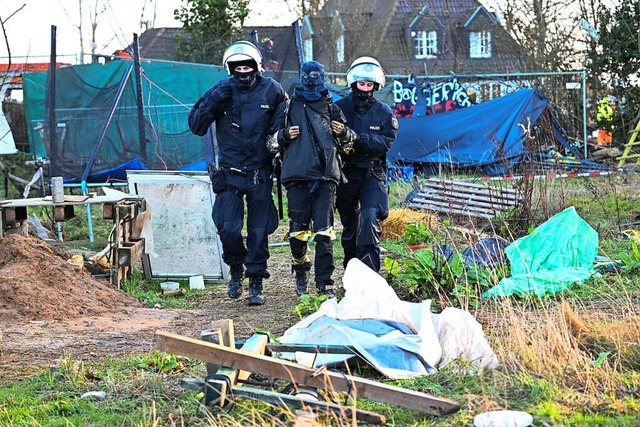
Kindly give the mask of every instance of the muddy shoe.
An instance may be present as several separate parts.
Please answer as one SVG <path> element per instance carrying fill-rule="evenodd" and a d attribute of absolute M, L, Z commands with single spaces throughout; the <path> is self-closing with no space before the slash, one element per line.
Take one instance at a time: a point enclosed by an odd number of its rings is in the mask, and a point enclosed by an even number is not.
<path fill-rule="evenodd" d="M 327 296 L 328 299 L 335 298 L 336 298 L 336 295 L 334 289 L 330 286 L 326 286 L 318 285 L 317 288 L 318 296 Z"/>
<path fill-rule="evenodd" d="M 262 277 L 250 277 L 249 282 L 249 305 L 264 305 L 264 297 L 262 292 L 263 288 L 262 283 Z"/>
<path fill-rule="evenodd" d="M 296 277 L 295 284 L 295 291 L 298 297 L 305 294 L 309 294 L 308 293 L 309 271 L 298 270 L 294 272 Z"/>
<path fill-rule="evenodd" d="M 228 296 L 233 299 L 239 298 L 242 293 L 242 285 L 244 270 L 242 265 L 235 266 L 231 266 L 230 269 L 231 278 L 228 285 Z"/>

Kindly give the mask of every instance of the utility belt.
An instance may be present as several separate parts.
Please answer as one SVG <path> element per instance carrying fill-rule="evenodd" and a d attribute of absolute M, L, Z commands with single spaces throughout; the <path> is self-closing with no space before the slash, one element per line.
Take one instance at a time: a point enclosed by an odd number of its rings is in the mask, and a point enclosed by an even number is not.
<path fill-rule="evenodd" d="M 372 161 L 368 162 L 368 166 L 348 165 L 343 168 L 343 173 L 346 175 L 347 179 L 352 178 L 363 178 L 374 177 L 379 180 L 383 181 L 386 179 L 385 162 L 381 161 Z"/>
<path fill-rule="evenodd" d="M 248 170 L 231 167 L 221 166 L 223 167 L 216 167 L 213 163 L 209 163 L 207 168 L 211 181 L 214 193 L 218 194 L 219 193 L 226 190 L 230 187 L 227 183 L 226 175 L 227 173 L 239 175 L 243 177 L 252 177 L 255 185 L 261 184 L 263 180 L 260 174 L 260 169 L 252 169 Z"/>

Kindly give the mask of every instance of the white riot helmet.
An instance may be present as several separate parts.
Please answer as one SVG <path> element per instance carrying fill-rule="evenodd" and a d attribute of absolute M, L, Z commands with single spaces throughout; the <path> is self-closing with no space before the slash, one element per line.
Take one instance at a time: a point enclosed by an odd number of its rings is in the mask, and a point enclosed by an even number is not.
<path fill-rule="evenodd" d="M 232 76 L 234 67 L 229 64 L 231 63 L 250 61 L 256 62 L 256 72 L 263 72 L 262 56 L 260 50 L 252 43 L 245 41 L 236 42 L 226 49 L 223 55 L 223 64 L 228 74 Z"/>
<path fill-rule="evenodd" d="M 375 90 L 379 90 L 385 85 L 386 81 L 384 69 L 376 59 L 367 56 L 363 56 L 356 59 L 351 65 L 347 72 L 347 82 L 349 86 L 358 81 L 369 81 L 377 84 Z"/>

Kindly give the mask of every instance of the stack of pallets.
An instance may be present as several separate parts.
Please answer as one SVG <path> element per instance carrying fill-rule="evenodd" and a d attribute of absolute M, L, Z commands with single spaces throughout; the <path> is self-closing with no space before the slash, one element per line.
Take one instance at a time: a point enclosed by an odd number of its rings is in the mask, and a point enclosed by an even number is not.
<path fill-rule="evenodd" d="M 439 178 L 428 178 L 419 190 L 415 191 L 407 204 L 410 208 L 435 212 L 443 216 L 462 216 L 486 219 L 490 219 L 499 214 L 504 213 L 521 202 L 522 196 L 518 190 L 510 188 L 496 187 L 481 183 L 476 183 L 460 180 L 447 180 Z"/>

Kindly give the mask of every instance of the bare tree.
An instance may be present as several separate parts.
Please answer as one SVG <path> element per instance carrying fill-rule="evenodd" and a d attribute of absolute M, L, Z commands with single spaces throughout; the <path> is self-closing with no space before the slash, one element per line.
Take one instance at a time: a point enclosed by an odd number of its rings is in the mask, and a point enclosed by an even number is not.
<path fill-rule="evenodd" d="M 6 31 L 5 23 L 24 8 L 27 4 L 24 4 L 10 14 L 8 17 L 4 18 L 0 17 L 0 25 L 3 35 L 6 47 L 7 48 L 8 62 L 7 66 L 5 70 L 3 70 L 2 79 L 0 83 L 0 87 L 4 86 L 5 83 L 8 77 L 8 73 L 11 68 L 12 62 L 11 52 L 9 40 L 8 35 Z"/>
<path fill-rule="evenodd" d="M 532 70 L 563 71 L 579 68 L 584 65 L 584 50 L 585 36 L 579 25 L 581 11 L 579 3 L 590 0 L 505 0 L 499 8 L 506 29 L 517 42 L 523 47 L 525 51 L 530 52 L 533 62 L 530 66 Z"/>
<path fill-rule="evenodd" d="M 105 12 L 106 9 L 103 3 L 101 10 L 99 10 L 98 1 L 99 0 L 95 0 L 93 7 L 89 4 L 89 16 L 91 31 L 91 53 L 93 58 L 96 52 L 97 45 L 96 36 L 96 32 L 100 16 Z"/>

